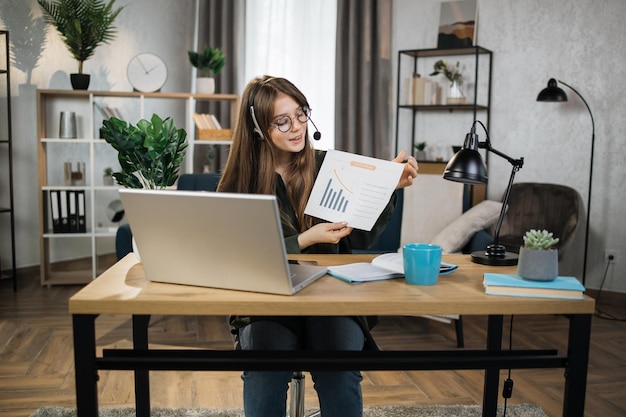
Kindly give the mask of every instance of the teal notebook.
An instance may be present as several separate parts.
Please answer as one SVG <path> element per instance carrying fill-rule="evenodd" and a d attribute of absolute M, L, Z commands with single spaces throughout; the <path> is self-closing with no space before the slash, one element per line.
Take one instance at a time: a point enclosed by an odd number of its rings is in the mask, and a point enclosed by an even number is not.
<path fill-rule="evenodd" d="M 585 288 L 575 277 L 560 276 L 551 281 L 538 281 L 528 280 L 513 274 L 484 273 L 484 283 L 485 293 L 489 295 L 496 295 L 526 297 L 553 298 L 576 299 L 583 299 Z"/>

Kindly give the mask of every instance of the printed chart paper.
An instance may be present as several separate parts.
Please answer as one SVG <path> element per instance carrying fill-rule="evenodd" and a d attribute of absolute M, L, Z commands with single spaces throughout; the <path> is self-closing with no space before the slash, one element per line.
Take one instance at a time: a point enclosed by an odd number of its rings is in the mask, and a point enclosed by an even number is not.
<path fill-rule="evenodd" d="M 376 221 L 389 201 L 403 171 L 403 164 L 334 150 L 328 150 L 306 206 L 305 213 L 331 222 L 347 221 L 350 227 L 367 231 L 371 230 Z"/>

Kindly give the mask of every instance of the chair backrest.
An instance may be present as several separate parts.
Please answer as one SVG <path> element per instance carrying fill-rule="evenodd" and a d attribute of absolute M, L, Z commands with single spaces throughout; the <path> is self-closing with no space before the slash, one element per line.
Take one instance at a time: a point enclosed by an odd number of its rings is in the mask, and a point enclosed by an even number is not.
<path fill-rule="evenodd" d="M 583 206 L 580 194 L 572 188 L 564 185 L 544 183 L 516 183 L 512 187 L 508 203 L 508 208 L 503 220 L 498 243 L 505 245 L 509 251 L 518 252 L 523 242 L 522 238 L 526 231 L 533 229 L 547 230 L 560 239 L 556 247 L 559 251 L 560 258 L 571 243 L 578 226 L 582 214 Z"/>
<path fill-rule="evenodd" d="M 202 191 L 216 191 L 221 175 L 218 173 L 202 173 L 198 174 L 184 174 L 180 175 L 177 184 L 177 190 Z"/>
<path fill-rule="evenodd" d="M 403 209 L 403 201 L 404 191 L 402 188 L 395 190 L 396 198 L 396 205 L 393 214 L 386 227 L 372 247 L 366 250 L 351 249 L 353 253 L 379 253 L 396 252 L 400 246 Z"/>

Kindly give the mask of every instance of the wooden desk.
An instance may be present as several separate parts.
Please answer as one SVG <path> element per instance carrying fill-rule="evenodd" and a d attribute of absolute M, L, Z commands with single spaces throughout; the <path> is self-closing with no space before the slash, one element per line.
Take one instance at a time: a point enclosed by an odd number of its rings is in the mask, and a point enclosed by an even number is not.
<path fill-rule="evenodd" d="M 137 416 L 149 416 L 149 370 L 335 369 L 384 370 L 485 369 L 483 416 L 496 416 L 500 369 L 567 367 L 563 416 L 583 417 L 586 385 L 591 319 L 595 306 L 594 299 L 566 300 L 486 296 L 482 287 L 482 278 L 485 271 L 515 273 L 515 267 L 492 267 L 471 263 L 467 255 L 443 256 L 446 261 L 459 265 L 459 269 L 450 275 L 441 276 L 435 286 L 408 286 L 400 279 L 354 285 L 326 276 L 293 296 L 284 296 L 155 283 L 146 281 L 142 265 L 130 254 L 69 299 L 69 309 L 73 319 L 77 405 L 78 417 L 97 416 L 97 373 L 99 369 L 134 370 Z M 155 350 L 149 349 L 147 329 L 150 315 L 319 315 L 363 315 L 396 316 L 434 314 L 488 315 L 488 335 L 485 350 L 346 352 L 281 352 L 279 356 L 272 352 Z M 565 314 L 570 320 L 567 355 L 561 357 L 556 350 L 502 350 L 503 316 L 512 314 Z M 105 350 L 101 358 L 96 355 L 95 320 L 99 314 L 127 314 L 133 317 L 133 349 Z M 322 266 L 369 260 L 373 255 L 297 255 L 289 259 L 315 260 Z"/>

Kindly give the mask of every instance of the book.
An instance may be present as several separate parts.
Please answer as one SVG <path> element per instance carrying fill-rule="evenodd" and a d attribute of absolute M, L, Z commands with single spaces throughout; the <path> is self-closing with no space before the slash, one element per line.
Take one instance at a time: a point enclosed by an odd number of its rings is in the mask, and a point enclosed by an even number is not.
<path fill-rule="evenodd" d="M 561 276 L 551 281 L 536 281 L 524 279 L 518 275 L 510 274 L 484 273 L 484 283 L 485 294 L 492 295 L 513 296 L 522 297 L 575 299 L 583 299 L 585 288 L 575 277 Z"/>
<path fill-rule="evenodd" d="M 402 253 L 387 253 L 375 257 L 370 263 L 366 262 L 360 262 L 328 267 L 328 274 L 334 277 L 350 283 L 357 283 L 375 281 L 404 277 L 404 267 Z M 440 274 L 447 274 L 453 272 L 459 266 L 441 261 Z"/>

